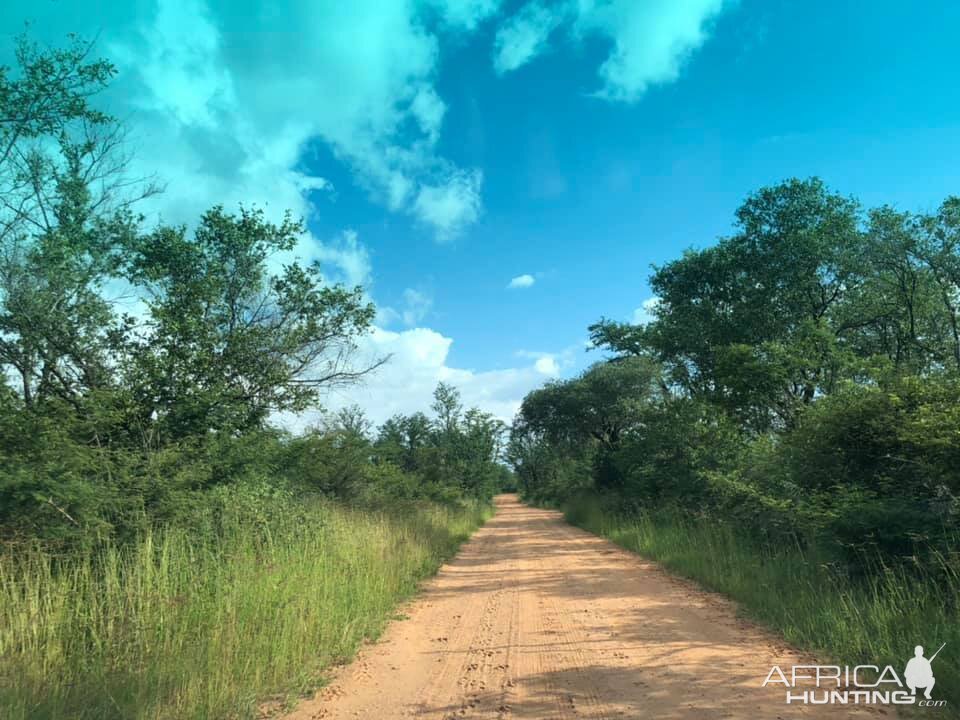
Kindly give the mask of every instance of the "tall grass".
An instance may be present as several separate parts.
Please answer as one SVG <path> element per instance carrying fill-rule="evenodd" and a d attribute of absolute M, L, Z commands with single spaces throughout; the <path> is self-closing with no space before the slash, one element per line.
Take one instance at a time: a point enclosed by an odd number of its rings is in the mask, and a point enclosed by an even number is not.
<path fill-rule="evenodd" d="M 378 635 L 399 600 L 409 595 L 485 519 L 486 509 L 477 505 L 455 509 L 420 506 L 403 514 L 350 510 L 318 502 L 288 518 L 257 526 L 238 520 L 228 524 L 211 539 L 198 540 L 196 533 L 173 530 L 147 535 L 135 544 L 60 562 L 39 551 L 0 558 L 0 706 L 4 720 L 71 718 L 96 720 L 245 718 L 253 716 L 264 697 L 288 698 L 318 685 L 326 667 L 352 655 L 363 639 Z"/>
<path fill-rule="evenodd" d="M 891 664 L 900 674 L 917 644 L 923 645 L 930 654 L 946 641 L 946 647 L 933 663 L 936 685 L 933 698 L 949 701 L 940 716 L 960 716 L 960 573 L 955 559 L 939 557 L 938 568 L 881 568 L 866 577 L 851 578 L 818 561 L 815 549 L 803 550 L 798 546 L 770 547 L 744 535 L 729 525 L 710 521 L 694 521 L 669 512 L 625 517 L 606 512 L 594 498 L 584 498 L 569 506 L 566 516 L 571 522 L 603 536 L 628 549 L 650 557 L 675 572 L 738 601 L 745 613 L 781 633 L 789 642 L 839 664 Z"/>

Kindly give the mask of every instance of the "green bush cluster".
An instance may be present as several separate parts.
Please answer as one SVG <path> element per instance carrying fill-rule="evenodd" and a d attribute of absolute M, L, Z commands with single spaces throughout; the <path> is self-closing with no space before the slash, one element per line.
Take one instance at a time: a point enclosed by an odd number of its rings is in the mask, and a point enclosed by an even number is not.
<path fill-rule="evenodd" d="M 410 421 L 396 416 L 375 433 L 357 409 L 351 408 L 330 417 L 320 425 L 294 436 L 268 427 L 238 435 L 210 434 L 152 448 L 104 446 L 88 439 L 89 426 L 63 412 L 56 416 L 19 409 L 0 411 L 0 539 L 16 547 L 42 542 L 51 551 L 89 550 L 102 544 L 132 541 L 161 526 L 189 527 L 196 536 L 218 536 L 224 498 L 247 507 L 246 517 L 254 524 L 271 522 L 273 513 L 288 513 L 290 504 L 319 496 L 359 507 L 376 508 L 423 500 L 454 506 L 465 500 L 488 501 L 494 493 L 513 482 L 511 473 L 501 461 L 502 423 L 476 410 L 462 414 L 458 404 L 444 427 L 420 413 L 414 418 L 423 434 L 396 440 L 392 428 Z M 457 391 L 442 385 L 443 392 L 459 404 Z"/>

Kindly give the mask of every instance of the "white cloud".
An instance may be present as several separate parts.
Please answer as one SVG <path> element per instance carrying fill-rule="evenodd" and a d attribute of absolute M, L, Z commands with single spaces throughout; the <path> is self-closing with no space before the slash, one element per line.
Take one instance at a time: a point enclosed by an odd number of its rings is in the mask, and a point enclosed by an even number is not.
<path fill-rule="evenodd" d="M 135 50 L 130 45 L 118 44 L 110 48 L 120 55 L 120 63 L 129 63 L 135 54 L 139 62 L 139 72 L 144 83 L 153 92 L 132 99 L 142 107 L 169 113 L 182 125 L 214 126 L 216 110 L 228 108 L 237 103 L 231 75 L 228 69 L 213 62 L 218 54 L 219 36 L 207 7 L 191 0 L 169 0 L 158 5 L 152 22 L 149 41 Z M 183 23 L 184 14 L 192 15 L 191 22 Z"/>
<path fill-rule="evenodd" d="M 543 371 L 552 368 L 540 361 L 544 354 L 531 364 L 513 368 L 478 371 L 450 366 L 447 361 L 453 340 L 431 329 L 415 328 L 397 332 L 376 328 L 361 343 L 361 357 L 371 358 L 391 354 L 391 360 L 359 385 L 334 391 L 325 398 L 324 406 L 332 410 L 356 403 L 365 409 L 372 420 L 379 423 L 396 413 L 409 413 L 428 410 L 436 384 L 441 381 L 452 384 L 460 390 L 464 406 L 476 406 L 508 422 L 512 419 L 527 392 L 539 386 L 552 374 Z M 287 417 L 282 420 L 288 428 L 299 429 L 315 422 L 317 415 L 306 414 L 297 418 Z"/>
<path fill-rule="evenodd" d="M 349 287 L 359 286 L 369 287 L 371 283 L 371 264 L 368 251 L 359 241 L 356 231 L 346 230 L 331 242 L 322 244 L 314 253 L 323 266 L 330 265 L 334 266 L 338 271 L 331 279 L 343 283 Z M 325 270 L 325 276 L 332 274 Z"/>
<path fill-rule="evenodd" d="M 495 38 L 493 61 L 495 71 L 500 74 L 514 70 L 522 66 L 544 50 L 550 35 L 563 19 L 563 12 L 548 8 L 537 2 L 531 2 L 524 6 L 500 27 Z"/>
<path fill-rule="evenodd" d="M 511 279 L 507 286 L 507 289 L 518 289 L 527 288 L 533 286 L 536 281 L 533 275 L 527 274 L 522 274 Z"/>
<path fill-rule="evenodd" d="M 413 207 L 414 214 L 421 220 L 436 228 L 438 240 L 446 240 L 458 234 L 464 227 L 473 223 L 478 219 L 481 209 L 480 187 L 483 177 L 479 170 L 467 171 L 457 171 L 439 185 L 422 185 Z"/>
<path fill-rule="evenodd" d="M 534 368 L 541 374 L 550 378 L 559 377 L 563 370 L 569 370 L 576 365 L 578 352 L 582 352 L 583 348 L 579 345 L 572 345 L 559 352 L 549 352 L 522 350 L 515 353 L 518 357 L 532 359 L 534 360 Z"/>
<path fill-rule="evenodd" d="M 100 38 L 99 49 L 116 62 L 120 74 L 107 96 L 112 112 L 130 119 L 137 136 L 136 170 L 157 174 L 169 189 L 150 208 L 171 222 L 192 222 L 210 205 L 267 204 L 275 216 L 285 209 L 310 217 L 313 209 L 305 195 L 330 184 L 303 169 L 304 150 L 319 140 L 326 144 L 374 199 L 394 211 L 409 214 L 445 240 L 477 220 L 482 210 L 480 170 L 456 167 L 437 152 L 447 107 L 436 91 L 440 31 L 472 32 L 499 9 L 499 0 L 353 0 L 349 2 L 293 3 L 275 7 L 247 0 L 151 0 L 127 5 L 67 1 L 0 7 L 0 23 L 11 28 L 31 19 L 46 43 L 61 44 L 67 31 Z M 427 7 L 444 21 L 438 26 L 427 23 Z"/>
<path fill-rule="evenodd" d="M 555 377 L 559 375 L 560 369 L 555 358 L 551 356 L 544 356 L 537 360 L 534 365 L 536 370 L 542 374 Z"/>
<path fill-rule="evenodd" d="M 643 301 L 640 307 L 636 308 L 633 312 L 630 319 L 632 324 L 645 324 L 650 322 L 655 319 L 655 312 L 660 303 L 660 297 L 653 296 Z"/>
<path fill-rule="evenodd" d="M 726 0 L 570 0 L 547 7 L 534 0 L 505 21 L 498 30 L 493 68 L 500 74 L 524 65 L 545 49 L 550 35 L 560 24 L 569 24 L 568 33 L 574 40 L 596 35 L 611 43 L 611 52 L 597 71 L 603 84 L 596 94 L 611 101 L 636 102 L 650 86 L 675 81 L 688 57 L 705 42 L 707 35 L 706 25 L 721 12 Z"/>
<path fill-rule="evenodd" d="M 700 47 L 706 39 L 705 24 L 721 11 L 724 0 L 688 0 L 682 3 L 675 0 L 647 0 L 641 3 L 630 0 L 620 0 L 607 4 L 594 6 L 593 12 L 582 14 L 576 23 L 581 33 L 599 33 L 613 41 L 614 49 L 598 71 L 604 85 L 598 94 L 609 99 L 630 102 L 636 101 L 650 85 L 671 82 L 677 79 L 683 63 L 693 51 Z"/>

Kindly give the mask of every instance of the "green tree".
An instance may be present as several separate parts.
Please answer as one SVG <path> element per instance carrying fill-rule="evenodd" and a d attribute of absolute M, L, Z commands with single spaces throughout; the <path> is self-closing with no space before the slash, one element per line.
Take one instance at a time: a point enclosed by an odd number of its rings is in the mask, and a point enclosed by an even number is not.
<path fill-rule="evenodd" d="M 941 306 L 935 275 L 923 257 L 917 219 L 909 213 L 899 212 L 886 206 L 870 211 L 866 231 L 866 245 L 863 255 L 863 280 L 837 314 L 836 319 L 843 342 L 862 358 L 882 358 L 898 373 L 918 373 L 945 361 L 948 343 L 946 317 Z"/>
<path fill-rule="evenodd" d="M 955 370 L 960 372 L 960 197 L 951 197 L 943 202 L 936 215 L 922 216 L 918 223 L 919 240 L 916 247 L 916 253 L 929 267 L 937 289 L 937 294 L 943 309 L 945 321 L 948 329 L 947 354 Z"/>
<path fill-rule="evenodd" d="M 111 353 L 119 351 L 127 323 L 116 316 L 104 295 L 104 284 L 116 275 L 119 265 L 119 250 L 130 231 L 130 219 L 122 215 L 106 218 L 98 216 L 91 205 L 89 193 L 71 157 L 70 170 L 57 178 L 56 197 L 50 208 L 49 226 L 32 238 L 6 237 L 0 258 L 0 364 L 12 370 L 18 378 L 22 398 L 27 408 L 54 397 L 79 407 L 83 394 L 112 385 Z"/>
<path fill-rule="evenodd" d="M 443 433 L 452 433 L 456 431 L 463 409 L 459 391 L 453 386 L 443 382 L 439 382 L 433 393 L 434 401 L 431 407 L 436 415 L 438 432 Z"/>
<path fill-rule="evenodd" d="M 627 437 L 642 431 L 648 406 L 663 400 L 665 396 L 659 365 L 646 357 L 626 357 L 615 361 L 598 363 L 574 379 L 552 382 L 526 396 L 512 428 L 507 454 L 526 492 L 537 498 L 550 493 L 563 497 L 583 488 L 585 477 L 592 477 L 597 486 L 608 487 L 620 484 L 622 477 L 613 464 L 613 457 Z M 581 468 L 580 472 L 567 473 L 558 464 L 566 463 L 571 468 Z M 582 472 L 583 467 L 590 467 L 592 472 Z"/>
<path fill-rule="evenodd" d="M 155 190 L 126 176 L 126 159 L 118 150 L 120 128 L 113 119 L 90 104 L 91 98 L 104 88 L 115 72 L 109 61 L 89 59 L 92 46 L 73 36 L 65 49 L 42 50 L 22 36 L 16 43 L 17 68 L 0 67 L 0 371 L 14 375 L 23 404 L 31 409 L 51 398 L 79 406 L 84 393 L 110 384 L 109 354 L 115 350 L 124 328 L 103 296 L 103 287 L 117 270 L 118 250 L 133 221 L 123 210 L 127 203 Z"/>
<path fill-rule="evenodd" d="M 375 446 L 377 455 L 381 460 L 392 463 L 410 473 L 418 471 L 422 460 L 422 453 L 429 443 L 431 436 L 431 424 L 429 418 L 419 411 L 409 416 L 398 414 L 385 421 L 379 429 Z"/>
<path fill-rule="evenodd" d="M 522 404 L 520 414 L 525 427 L 534 432 L 541 433 L 551 441 L 594 442 L 606 451 L 615 448 L 625 434 L 637 424 L 643 406 L 662 393 L 659 365 L 645 358 L 626 358 L 613 362 L 602 362 L 593 366 L 576 379 L 562 381 L 555 381 L 527 395 Z"/>
<path fill-rule="evenodd" d="M 235 216 L 218 207 L 206 213 L 191 236 L 184 227 L 165 227 L 135 240 L 128 257 L 129 277 L 148 293 L 149 325 L 137 350 L 133 381 L 144 417 L 156 417 L 168 438 L 180 438 L 212 431 L 241 432 L 262 426 L 272 412 L 305 410 L 325 387 L 356 381 L 383 361 L 352 365 L 356 338 L 369 328 L 375 308 L 363 299 L 362 289 L 327 285 L 322 281 L 319 266 L 291 263 L 272 273 L 269 262 L 279 253 L 292 250 L 304 228 L 287 217 L 280 225 L 267 221 L 261 212 L 243 209 Z"/>
<path fill-rule="evenodd" d="M 685 392 L 723 405 L 747 419 L 756 430 L 791 423 L 798 408 L 811 403 L 817 392 L 836 380 L 838 331 L 835 315 L 847 296 L 861 285 L 864 236 L 861 227 L 858 203 L 828 190 L 818 178 L 802 181 L 792 179 L 752 194 L 737 211 L 736 233 L 703 251 L 687 251 L 682 258 L 655 269 L 650 285 L 659 299 L 654 321 L 643 328 L 635 329 L 604 321 L 590 328 L 596 344 L 622 355 L 650 354 L 664 363 L 671 383 Z M 806 352 L 798 354 L 786 349 L 795 344 L 806 345 Z"/>

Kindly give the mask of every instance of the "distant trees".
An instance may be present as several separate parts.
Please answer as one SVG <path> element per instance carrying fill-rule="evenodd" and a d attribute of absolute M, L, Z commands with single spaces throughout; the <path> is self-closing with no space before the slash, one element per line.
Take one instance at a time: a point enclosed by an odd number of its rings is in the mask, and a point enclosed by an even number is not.
<path fill-rule="evenodd" d="M 651 407 L 664 398 L 659 365 L 646 357 L 625 357 L 616 362 L 596 364 L 576 379 L 552 382 L 527 395 L 512 428 L 509 457 L 519 471 L 520 482 L 527 491 L 537 495 L 537 485 L 549 477 L 551 486 L 558 482 L 556 475 L 565 473 L 565 468 L 558 467 L 550 453 L 541 452 L 548 445 L 565 461 L 577 466 L 592 466 L 597 485 L 604 486 L 620 484 L 607 462 L 621 444 L 644 427 Z"/>
<path fill-rule="evenodd" d="M 475 408 L 463 412 L 459 390 L 441 381 L 434 392 L 434 420 L 419 412 L 408 416 L 397 415 L 389 419 L 381 426 L 373 446 L 376 462 L 393 464 L 407 472 L 419 475 L 427 485 L 442 493 L 451 491 L 474 497 L 489 497 L 507 482 L 509 473 L 504 463 L 505 424 L 500 420 Z"/>
<path fill-rule="evenodd" d="M 575 380 L 550 382 L 542 389 L 531 392 L 523 401 L 521 415 L 528 429 L 553 439 L 564 441 L 582 441 L 589 438 L 605 449 L 616 448 L 624 436 L 641 423 L 645 405 L 654 401 L 661 391 L 659 365 L 645 358 L 625 358 L 615 363 L 599 364 L 592 367 Z"/>
<path fill-rule="evenodd" d="M 302 486 L 344 499 L 369 503 L 392 502 L 425 498 L 441 502 L 451 502 L 466 498 L 486 500 L 513 480 L 504 460 L 503 450 L 506 428 L 503 422 L 475 408 L 463 412 L 459 393 L 453 386 L 440 382 L 434 392 L 433 419 L 421 412 L 393 416 L 375 429 L 358 407 L 345 408 L 329 417 L 317 427 L 290 441 L 289 458 L 293 465 L 286 470 Z"/>

